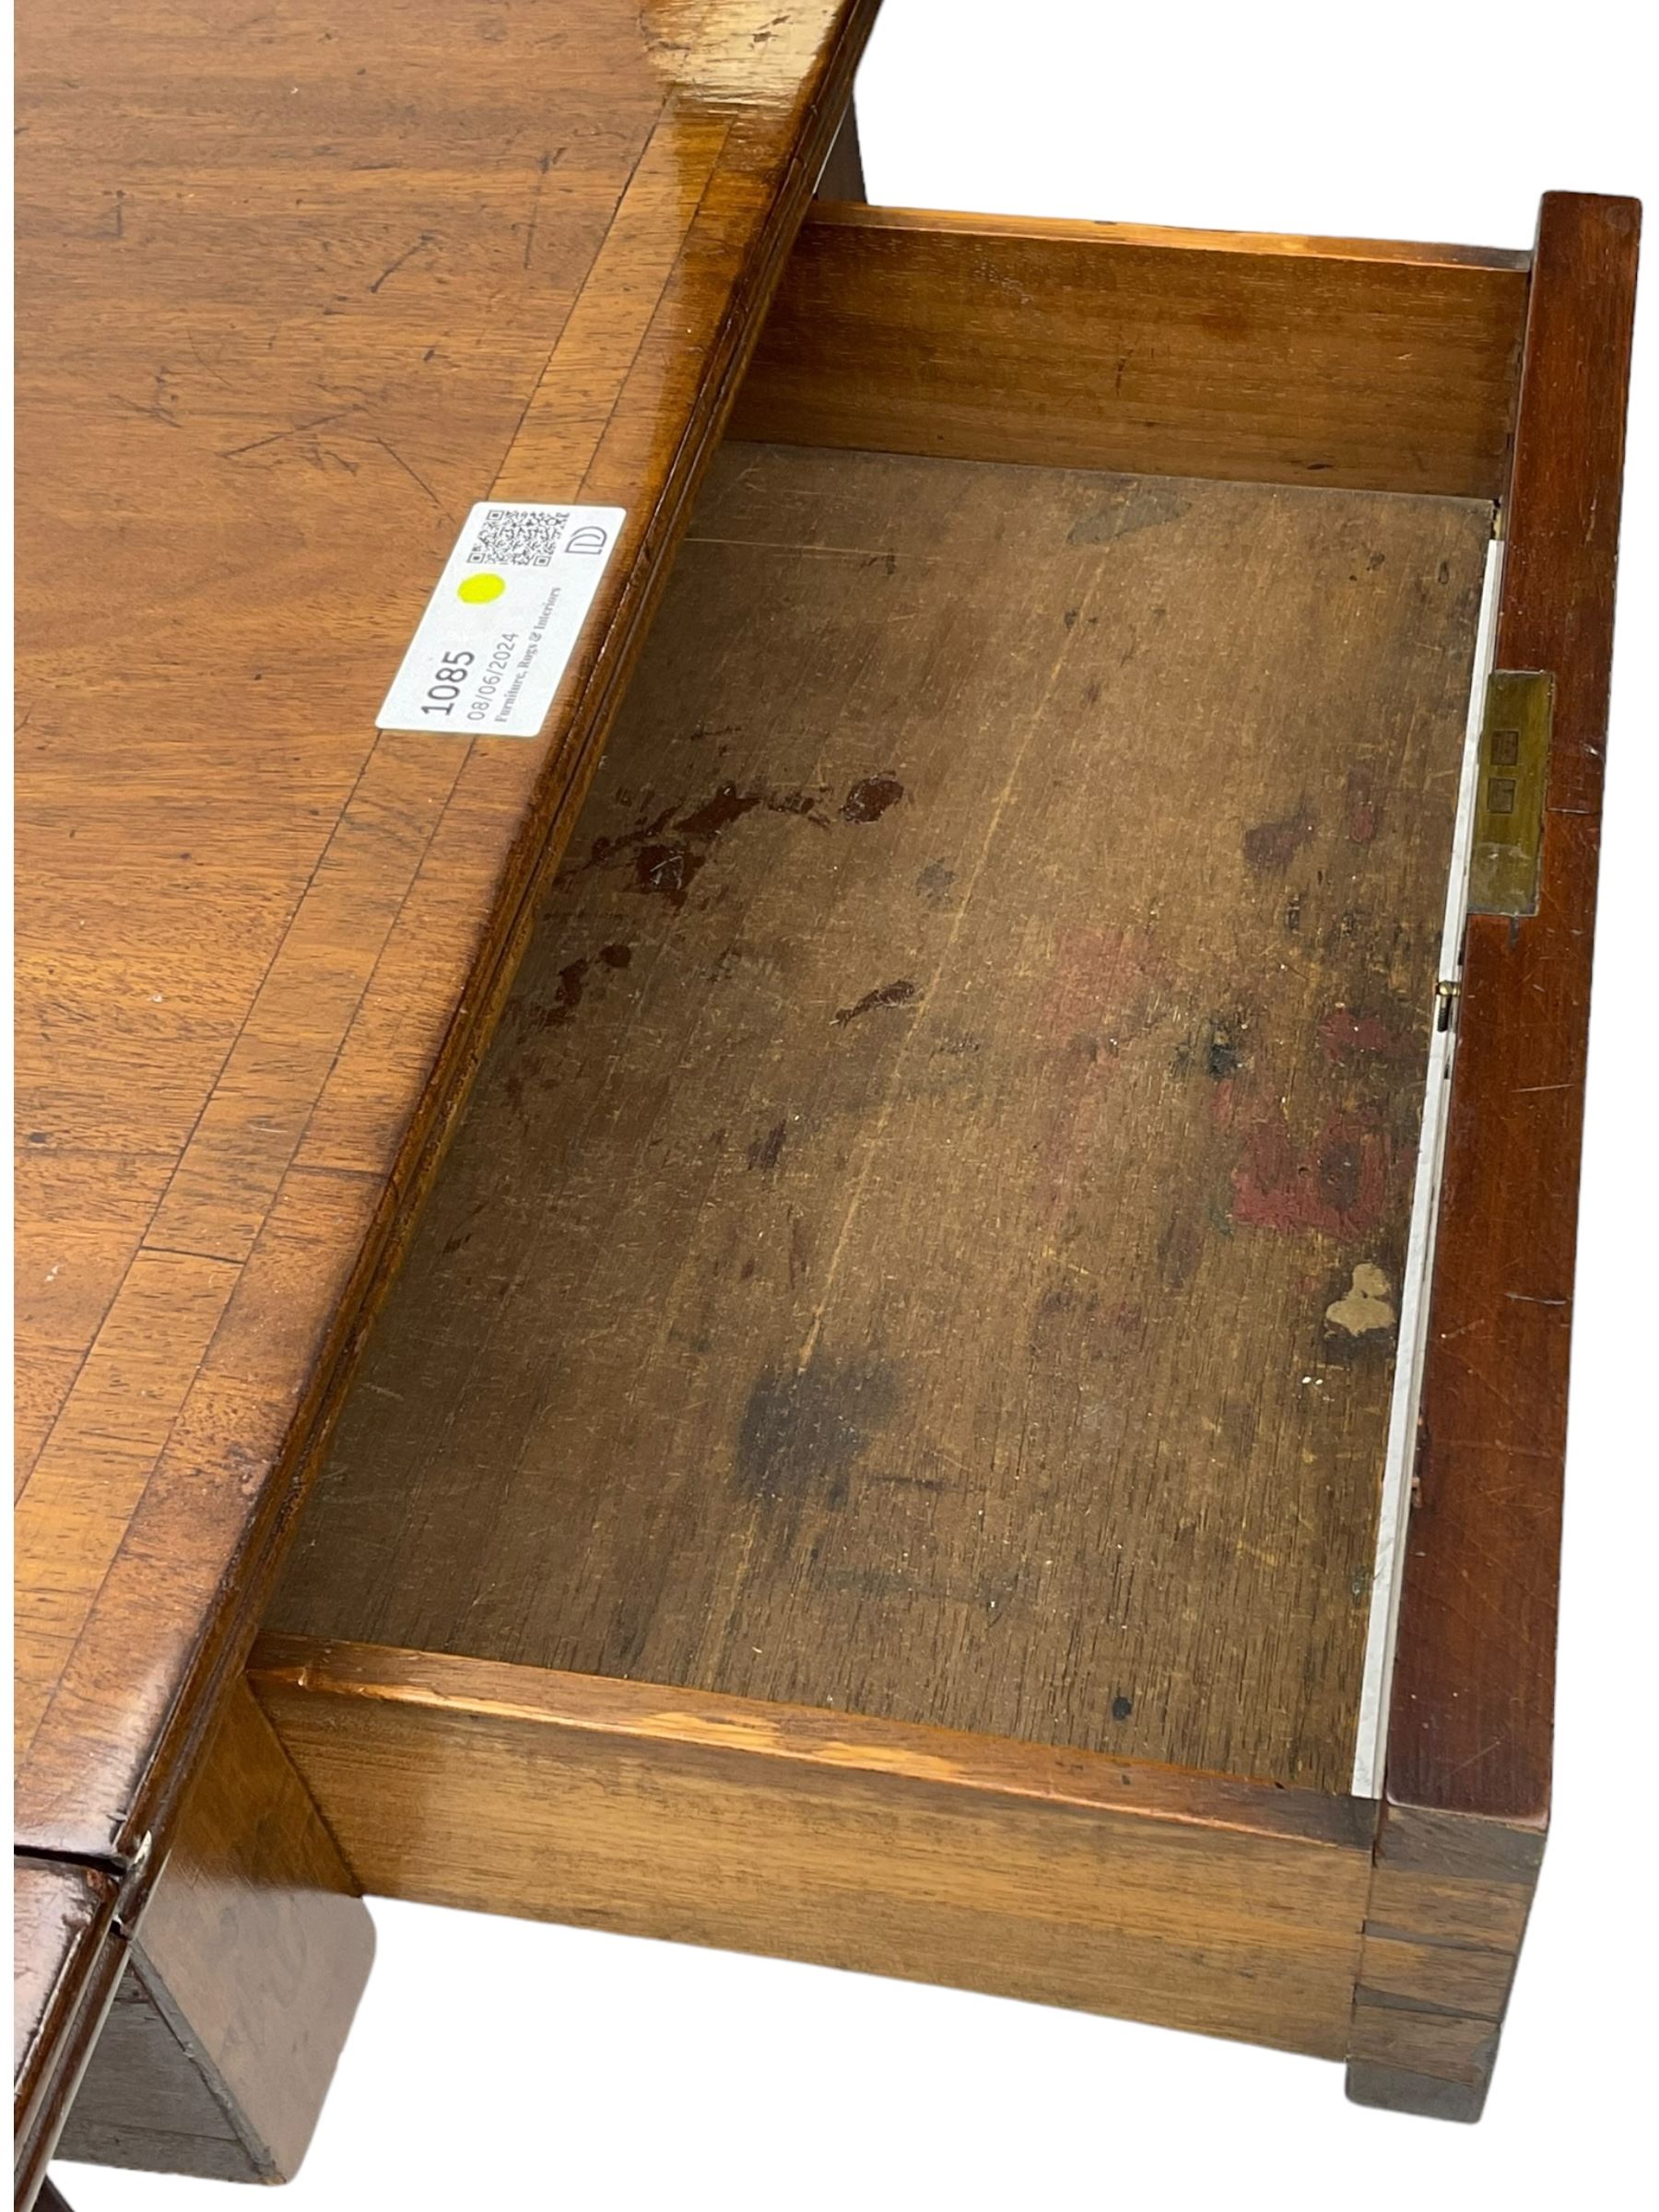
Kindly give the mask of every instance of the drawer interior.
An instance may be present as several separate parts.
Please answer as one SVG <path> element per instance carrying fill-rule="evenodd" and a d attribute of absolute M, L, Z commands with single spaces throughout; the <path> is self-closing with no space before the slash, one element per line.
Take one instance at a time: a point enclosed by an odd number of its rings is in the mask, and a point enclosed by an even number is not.
<path fill-rule="evenodd" d="M 822 443 L 798 392 L 787 441 L 732 438 L 716 457 L 615 730 L 438 1181 L 363 1357 L 270 1616 L 276 1631 L 860 1714 L 1343 1794 L 1353 1766 L 1429 1047 L 1492 502 L 1455 491 L 1062 466 L 1031 459 L 1028 407 L 1012 459 L 853 444 L 844 404 Z"/>

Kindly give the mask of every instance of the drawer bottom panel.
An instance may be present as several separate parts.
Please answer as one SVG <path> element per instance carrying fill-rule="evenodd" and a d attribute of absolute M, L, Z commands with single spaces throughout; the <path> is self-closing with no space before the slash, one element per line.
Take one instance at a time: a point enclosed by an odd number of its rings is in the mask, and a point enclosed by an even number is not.
<path fill-rule="evenodd" d="M 1344 1794 L 1351 1786 L 1413 1184 L 1490 507 L 1478 501 L 731 443 L 718 455 L 617 728 L 310 1503 L 271 1623 L 279 1630 L 833 1710 Z"/>

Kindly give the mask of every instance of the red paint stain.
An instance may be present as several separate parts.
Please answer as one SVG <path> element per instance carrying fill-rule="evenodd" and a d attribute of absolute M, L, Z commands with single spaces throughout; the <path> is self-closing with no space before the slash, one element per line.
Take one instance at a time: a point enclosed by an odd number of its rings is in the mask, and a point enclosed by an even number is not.
<path fill-rule="evenodd" d="M 1415 1058 L 1418 1048 L 1413 1041 L 1402 1038 L 1376 1015 L 1359 1016 L 1347 1006 L 1339 1006 L 1331 1010 L 1321 1022 L 1319 1035 L 1325 1057 L 1340 1064 L 1360 1055 L 1378 1055 L 1390 1061 Z"/>
<path fill-rule="evenodd" d="M 1040 1183 L 1046 1219 L 1053 1231 L 1089 1181 L 1106 1151 L 1103 1136 L 1120 1053 L 1152 1030 L 1167 999 L 1167 974 L 1147 932 L 1088 925 L 1059 933 L 1039 1009 L 1039 1036 L 1056 1052 L 1038 1139 L 1046 1190 Z"/>
<path fill-rule="evenodd" d="M 1062 932 L 1057 938 L 1042 999 L 1040 1018 L 1043 1035 L 1063 1045 L 1087 1034 L 1108 1053 L 1149 1027 L 1156 1015 L 1163 972 L 1146 932 L 1091 925 Z"/>
<path fill-rule="evenodd" d="M 1291 815 L 1276 821 L 1257 825 L 1245 832 L 1241 841 L 1243 858 L 1252 870 L 1258 873 L 1283 873 L 1299 850 L 1313 836 L 1317 825 L 1307 798 L 1303 796 Z"/>
<path fill-rule="evenodd" d="M 1386 1202 L 1391 1147 L 1386 1133 L 1364 1118 L 1339 1114 L 1329 1119 L 1310 1153 L 1299 1154 L 1282 1115 L 1257 1124 L 1247 1135 L 1244 1152 L 1232 1172 L 1232 1219 L 1241 1225 L 1259 1227 L 1288 1234 L 1310 1229 L 1341 1240 L 1368 1236 L 1379 1224 Z"/>
<path fill-rule="evenodd" d="M 1345 830 L 1348 841 L 1363 846 L 1369 846 L 1377 835 L 1381 823 L 1381 806 L 1374 795 L 1371 777 L 1366 770 L 1357 767 L 1348 771 L 1346 790 Z"/>

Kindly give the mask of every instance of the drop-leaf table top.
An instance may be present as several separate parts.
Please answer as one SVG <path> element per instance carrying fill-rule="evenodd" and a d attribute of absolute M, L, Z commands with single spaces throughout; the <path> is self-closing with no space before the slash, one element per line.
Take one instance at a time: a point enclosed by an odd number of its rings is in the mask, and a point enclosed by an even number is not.
<path fill-rule="evenodd" d="M 532 884 L 573 815 L 660 574 L 840 115 L 874 6 L 854 0 L 556 0 L 556 5 L 260 9 L 209 0 L 110 11 L 70 0 L 24 10 L 18 55 L 19 397 L 18 1841 L 26 1855 L 124 1872 L 147 1831 L 161 1832 L 219 1686 L 241 1661 L 319 1425 L 482 1039 Z M 469 505 L 488 496 L 623 507 L 624 532 L 540 740 L 378 734 L 375 711 Z"/>

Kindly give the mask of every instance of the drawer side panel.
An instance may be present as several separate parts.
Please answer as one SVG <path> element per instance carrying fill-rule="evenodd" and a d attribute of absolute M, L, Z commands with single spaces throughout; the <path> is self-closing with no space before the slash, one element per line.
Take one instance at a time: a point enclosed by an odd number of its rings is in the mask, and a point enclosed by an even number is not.
<path fill-rule="evenodd" d="M 1127 2017 L 1329 2057 L 1344 2051 L 1370 1858 L 1365 1807 L 1094 1758 L 677 1692 L 419 1654 L 280 1641 L 255 1657 L 254 1687 L 365 1888 L 373 1893 L 771 1955 Z"/>

